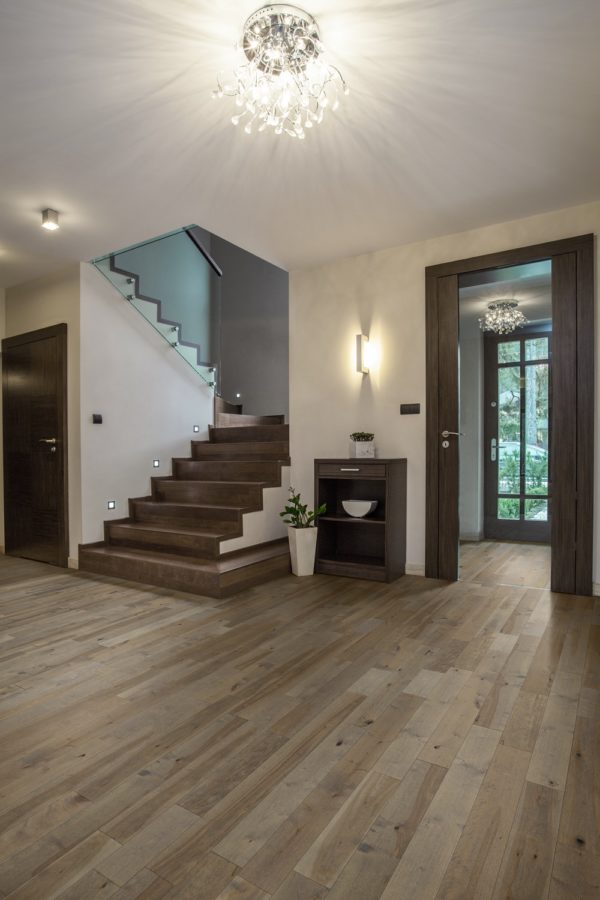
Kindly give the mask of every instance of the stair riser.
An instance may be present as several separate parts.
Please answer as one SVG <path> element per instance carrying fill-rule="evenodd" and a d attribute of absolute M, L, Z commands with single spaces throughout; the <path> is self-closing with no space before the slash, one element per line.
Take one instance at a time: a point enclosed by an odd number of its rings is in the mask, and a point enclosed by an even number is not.
<path fill-rule="evenodd" d="M 215 426 L 220 427 L 247 427 L 257 425 L 280 425 L 285 423 L 285 418 L 283 415 L 261 416 L 256 416 L 224 412 L 217 412 L 215 415 Z"/>
<path fill-rule="evenodd" d="M 249 442 L 228 443 L 192 442 L 192 456 L 194 460 L 222 460 L 227 459 L 238 460 L 279 460 L 283 462 L 289 461 L 289 446 L 287 442 L 280 441 L 264 442 Z"/>
<path fill-rule="evenodd" d="M 174 480 L 170 481 L 156 479 L 153 483 L 153 495 L 155 499 L 166 502 L 211 503 L 228 503 L 241 505 L 245 508 L 262 509 L 262 489 L 258 484 L 246 483 L 231 485 L 225 482 L 205 482 L 183 481 Z"/>
<path fill-rule="evenodd" d="M 217 598 L 228 597 L 240 591 L 289 574 L 290 569 L 289 554 L 284 554 L 221 574 L 192 571 L 150 560 L 121 559 L 115 556 L 100 555 L 81 546 L 79 553 L 79 570 L 107 576 L 121 578 L 130 581 Z"/>
<path fill-rule="evenodd" d="M 155 564 L 147 560 L 120 559 L 116 557 L 94 555 L 92 551 L 81 549 L 79 556 L 79 566 L 80 570 L 152 585 L 214 597 L 220 597 L 219 575 L 210 573 L 192 572 L 172 567 L 166 567 L 159 563 Z"/>
<path fill-rule="evenodd" d="M 219 443 L 224 442 L 257 441 L 261 442 L 276 441 L 289 441 L 289 425 L 258 425 L 256 426 L 220 427 L 209 427 L 209 433 L 210 441 Z"/>
<path fill-rule="evenodd" d="M 241 530 L 242 516 L 238 510 L 218 509 L 190 509 L 175 503 L 171 504 L 148 501 L 132 501 L 131 508 L 131 516 L 135 521 L 162 524 L 166 526 L 205 527 L 211 527 L 217 525 L 221 531 L 235 533 Z"/>
<path fill-rule="evenodd" d="M 273 484 L 281 482 L 280 464 L 275 461 L 237 461 L 233 460 L 217 461 L 177 460 L 173 461 L 173 474 L 176 479 L 184 480 L 188 479 L 213 481 L 259 481 Z"/>
<path fill-rule="evenodd" d="M 158 552 L 179 553 L 183 555 L 200 556 L 214 559 L 218 558 L 220 549 L 220 541 L 218 536 L 210 536 L 192 535 L 155 530 L 150 531 L 114 526 L 109 523 L 107 530 L 107 540 L 112 544 L 144 549 L 152 549 Z"/>
<path fill-rule="evenodd" d="M 243 410 L 242 404 L 235 404 L 215 395 L 214 400 L 214 410 L 215 416 L 220 413 L 227 413 L 242 414 Z"/>

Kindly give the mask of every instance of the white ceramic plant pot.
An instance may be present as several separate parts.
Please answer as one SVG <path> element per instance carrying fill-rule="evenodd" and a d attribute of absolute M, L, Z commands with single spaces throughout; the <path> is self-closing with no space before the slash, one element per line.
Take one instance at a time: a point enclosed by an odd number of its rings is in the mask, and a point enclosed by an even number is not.
<path fill-rule="evenodd" d="M 352 458 L 375 458 L 375 441 L 350 441 L 350 454 Z"/>
<path fill-rule="evenodd" d="M 288 533 L 290 550 L 292 573 L 298 576 L 308 576 L 313 574 L 314 570 L 317 535 L 317 527 L 297 528 L 288 525 Z"/>

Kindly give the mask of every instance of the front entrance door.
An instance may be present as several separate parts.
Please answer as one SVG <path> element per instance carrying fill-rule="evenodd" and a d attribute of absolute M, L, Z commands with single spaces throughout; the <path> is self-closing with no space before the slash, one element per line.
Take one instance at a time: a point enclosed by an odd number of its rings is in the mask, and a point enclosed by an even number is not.
<path fill-rule="evenodd" d="M 551 398 L 551 331 L 542 332 L 513 333 L 502 337 L 486 334 L 484 342 L 485 367 L 484 410 L 484 465 L 485 491 L 484 536 L 489 539 L 550 542 L 550 498 L 549 493 Z"/>
<path fill-rule="evenodd" d="M 67 326 L 63 324 L 5 339 L 2 344 L 5 551 L 9 554 L 66 567 L 68 561 L 66 376 L 67 370 Z"/>

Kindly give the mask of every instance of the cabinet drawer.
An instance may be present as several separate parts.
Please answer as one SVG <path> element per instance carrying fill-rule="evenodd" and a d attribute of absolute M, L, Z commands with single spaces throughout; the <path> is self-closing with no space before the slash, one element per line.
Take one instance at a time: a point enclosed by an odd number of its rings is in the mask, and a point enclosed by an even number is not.
<path fill-rule="evenodd" d="M 386 468 L 385 464 L 361 464 L 358 460 L 356 463 L 332 464 L 318 463 L 318 476 L 323 477 L 354 478 L 384 478 L 386 474 Z"/>

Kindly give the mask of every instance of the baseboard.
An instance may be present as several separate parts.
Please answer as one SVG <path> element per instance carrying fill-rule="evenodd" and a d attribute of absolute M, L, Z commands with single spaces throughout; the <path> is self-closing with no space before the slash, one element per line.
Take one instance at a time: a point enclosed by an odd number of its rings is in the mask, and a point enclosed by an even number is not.
<path fill-rule="evenodd" d="M 425 566 L 422 564 L 415 564 L 407 563 L 405 566 L 405 570 L 406 574 L 412 575 L 425 576 Z"/>
<path fill-rule="evenodd" d="M 459 540 L 466 542 L 479 542 L 483 540 L 483 535 L 480 531 L 475 533 L 465 533 L 460 535 Z"/>
<path fill-rule="evenodd" d="M 75 570 L 79 568 L 79 562 L 77 558 L 68 557 L 68 568 L 71 569 L 75 569 Z"/>

